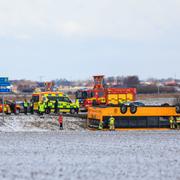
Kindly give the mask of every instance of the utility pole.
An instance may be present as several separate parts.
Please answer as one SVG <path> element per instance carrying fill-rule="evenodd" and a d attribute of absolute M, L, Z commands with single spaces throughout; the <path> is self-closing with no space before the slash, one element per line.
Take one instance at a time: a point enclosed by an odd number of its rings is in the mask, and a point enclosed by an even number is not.
<path fill-rule="evenodd" d="M 2 96 L 2 111 L 3 123 L 4 121 L 4 93 Z"/>
<path fill-rule="evenodd" d="M 9 85 L 11 85 L 7 77 L 0 77 L 0 94 L 2 94 L 2 112 L 3 122 L 4 120 L 4 106 L 5 108 L 4 103 L 4 94 L 10 92 L 10 88 L 7 88 L 11 86 Z"/>
<path fill-rule="evenodd" d="M 158 92 L 157 91 L 159 97 L 160 91 L 160 83 L 158 81 L 157 86 L 157 88 Z"/>

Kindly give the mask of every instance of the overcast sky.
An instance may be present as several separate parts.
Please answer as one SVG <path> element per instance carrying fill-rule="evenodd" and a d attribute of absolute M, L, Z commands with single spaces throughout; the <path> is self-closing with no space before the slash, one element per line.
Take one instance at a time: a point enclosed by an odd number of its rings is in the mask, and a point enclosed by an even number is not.
<path fill-rule="evenodd" d="M 39 80 L 41 75 L 43 80 L 50 80 L 59 78 L 76 79 L 85 79 L 97 74 L 103 74 L 107 76 L 114 76 L 138 75 L 142 80 L 150 77 L 161 78 L 173 77 L 180 78 L 180 0 L 83 0 L 0 0 L 0 76 L 8 76 L 12 79 L 26 79 Z"/>

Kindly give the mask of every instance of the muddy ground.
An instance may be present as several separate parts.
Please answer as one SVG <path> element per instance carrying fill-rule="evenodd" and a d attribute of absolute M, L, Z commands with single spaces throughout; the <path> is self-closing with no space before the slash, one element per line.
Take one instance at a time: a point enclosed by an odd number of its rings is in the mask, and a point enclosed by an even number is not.
<path fill-rule="evenodd" d="M 180 180 L 180 131 L 171 130 L 167 131 L 119 131 L 111 132 L 91 131 L 84 129 L 85 120 L 81 119 L 68 117 L 64 118 L 64 130 L 60 132 L 58 124 L 57 117 L 52 116 L 48 117 L 28 116 L 21 115 L 19 116 L 10 116 L 5 118 L 5 122 L 0 119 L 0 180 L 57 180 L 61 179 L 66 180 L 86 180 L 118 179 L 137 180 L 141 179 L 146 180 Z"/>

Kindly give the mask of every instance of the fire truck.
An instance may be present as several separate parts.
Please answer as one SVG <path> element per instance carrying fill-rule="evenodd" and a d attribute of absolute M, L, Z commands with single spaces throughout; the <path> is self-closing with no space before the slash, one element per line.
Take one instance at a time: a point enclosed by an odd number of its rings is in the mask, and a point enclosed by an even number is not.
<path fill-rule="evenodd" d="M 93 76 L 94 80 L 94 85 L 93 89 L 82 89 L 77 91 L 76 94 L 76 100 L 79 100 L 80 107 L 80 111 L 87 111 L 88 109 L 88 107 L 95 105 L 118 105 L 121 103 L 123 103 L 129 101 L 135 101 L 136 97 L 136 88 L 106 88 L 104 84 L 104 76 L 102 75 L 98 76 Z"/>

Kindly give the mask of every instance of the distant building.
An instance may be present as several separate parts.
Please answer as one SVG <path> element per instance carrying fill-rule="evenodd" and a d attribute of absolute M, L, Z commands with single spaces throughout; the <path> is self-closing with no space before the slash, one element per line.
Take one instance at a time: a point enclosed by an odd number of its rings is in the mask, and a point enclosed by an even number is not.
<path fill-rule="evenodd" d="M 168 81 L 163 84 L 166 86 L 177 86 L 177 82 L 174 80 L 170 81 Z"/>

